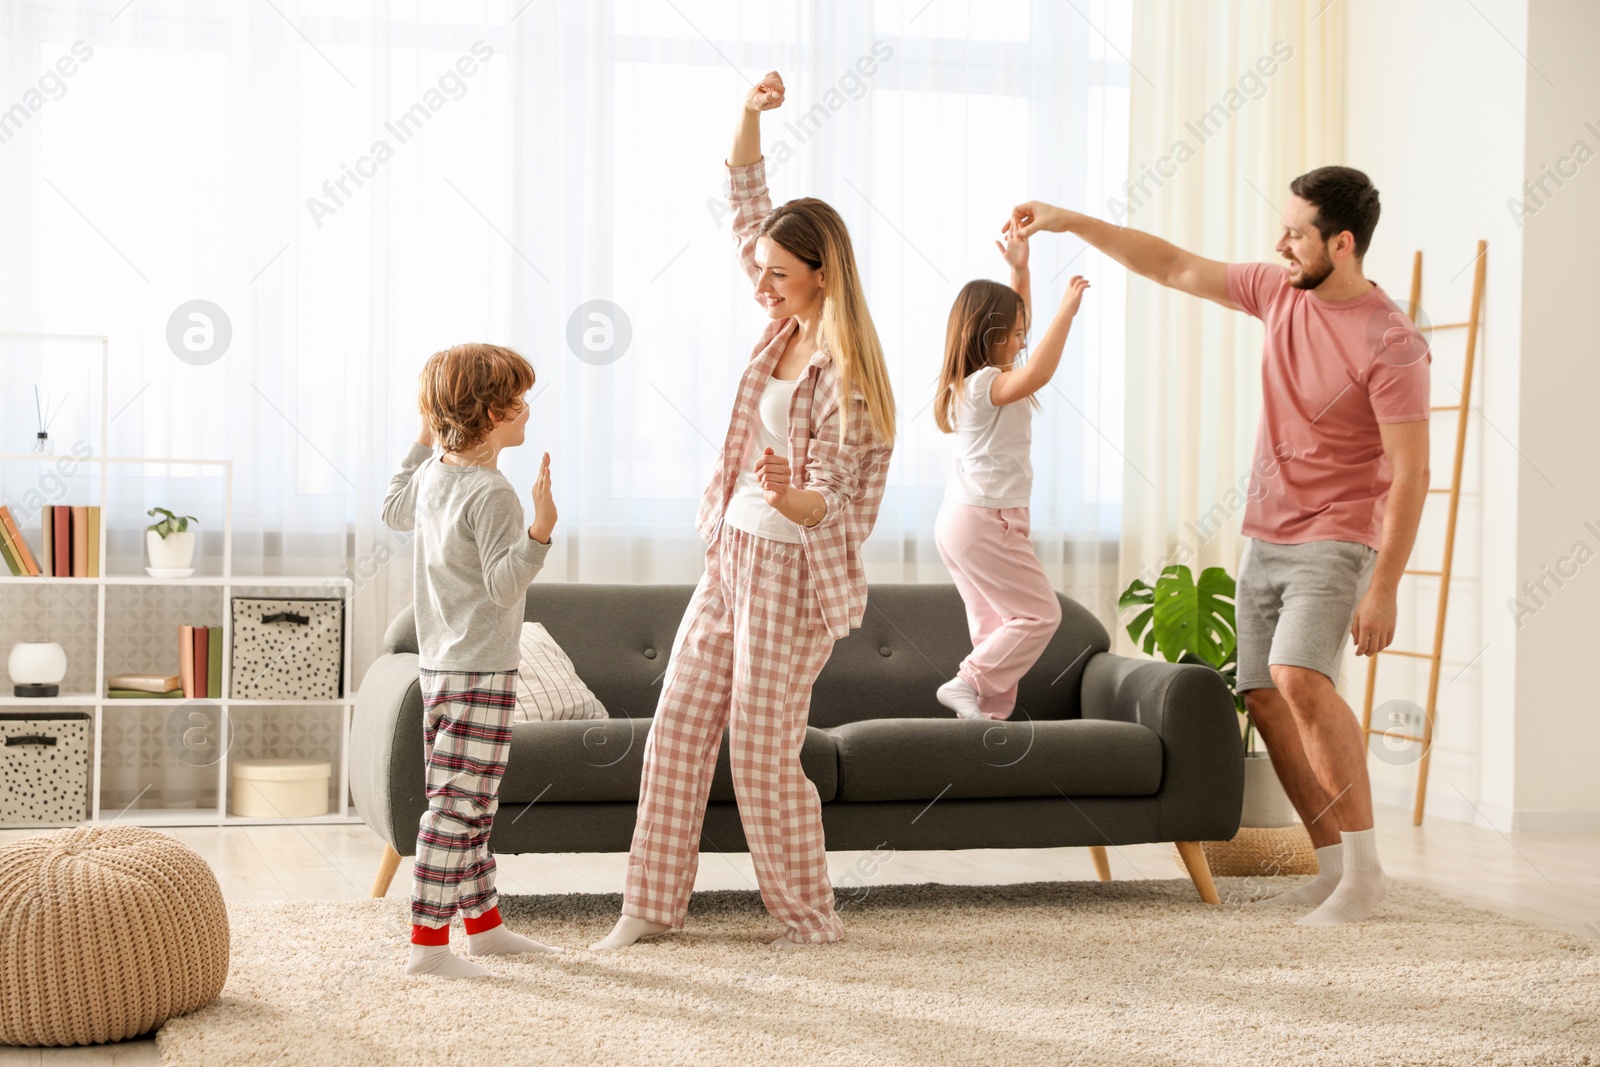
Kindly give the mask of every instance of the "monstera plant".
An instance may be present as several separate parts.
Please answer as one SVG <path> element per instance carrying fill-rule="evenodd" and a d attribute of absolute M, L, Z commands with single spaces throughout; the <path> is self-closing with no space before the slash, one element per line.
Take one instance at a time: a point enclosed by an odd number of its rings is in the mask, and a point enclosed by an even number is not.
<path fill-rule="evenodd" d="M 1234 690 L 1237 678 L 1237 635 L 1234 604 L 1235 580 L 1223 567 L 1204 568 L 1197 583 L 1187 565 L 1171 565 L 1162 571 L 1154 587 L 1136 578 L 1122 594 L 1118 602 L 1119 612 L 1138 610 L 1125 627 L 1130 639 L 1147 654 L 1163 656 L 1169 662 L 1204 664 L 1215 669 L 1227 683 L 1237 712 L 1246 716 L 1243 736 L 1245 752 L 1252 749 L 1253 727 L 1247 716 L 1243 696 Z"/>

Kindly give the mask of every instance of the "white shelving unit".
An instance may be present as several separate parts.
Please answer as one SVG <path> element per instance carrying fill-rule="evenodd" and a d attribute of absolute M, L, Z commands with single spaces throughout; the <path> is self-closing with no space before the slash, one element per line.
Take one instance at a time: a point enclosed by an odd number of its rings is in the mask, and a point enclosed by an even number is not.
<path fill-rule="evenodd" d="M 174 580 L 131 574 L 67 578 L 0 574 L 0 611 L 4 611 L 5 591 L 24 586 L 95 589 L 95 680 L 92 692 L 69 692 L 53 698 L 14 697 L 8 684 L 0 694 L 0 711 L 30 708 L 87 710 L 91 716 L 90 821 L 152 826 L 241 825 L 360 822 L 349 806 L 349 737 L 355 697 L 351 675 L 351 642 L 354 583 L 349 577 L 317 576 L 235 575 L 232 569 L 234 463 L 224 459 L 29 453 L 0 453 L 0 464 L 69 462 L 98 472 L 98 500 L 103 509 L 109 499 L 111 471 L 118 465 L 137 464 L 220 469 L 224 487 L 221 573 Z M 133 586 L 218 590 L 223 639 L 221 693 L 230 692 L 233 630 L 231 606 L 234 595 L 306 595 L 307 591 L 343 599 L 342 698 L 328 700 L 263 700 L 222 697 L 185 699 L 115 699 L 107 697 L 106 648 L 108 589 Z M 316 708 L 339 709 L 338 752 L 331 774 L 336 786 L 330 814 L 304 819 L 243 818 L 228 814 L 229 760 L 233 745 L 231 708 Z M 140 809 L 136 801 L 121 811 L 102 810 L 102 777 L 107 717 L 123 710 L 152 707 L 219 709 L 217 744 L 222 753 L 213 765 L 216 776 L 216 808 Z M 100 345 L 99 443 L 103 449 L 109 438 L 109 340 L 108 336 L 0 331 L 0 341 L 81 342 Z M 109 564 L 110 512 L 102 510 L 98 550 L 102 572 Z"/>

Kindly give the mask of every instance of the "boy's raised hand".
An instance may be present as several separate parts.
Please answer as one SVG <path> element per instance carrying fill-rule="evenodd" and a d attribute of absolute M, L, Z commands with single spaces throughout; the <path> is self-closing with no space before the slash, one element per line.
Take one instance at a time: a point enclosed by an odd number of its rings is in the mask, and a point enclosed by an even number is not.
<path fill-rule="evenodd" d="M 1070 317 L 1075 315 L 1079 309 L 1082 296 L 1085 290 L 1090 287 L 1090 283 L 1081 275 L 1075 275 L 1071 279 L 1067 288 L 1063 295 L 1059 313 Z"/>
<path fill-rule="evenodd" d="M 1005 241 L 996 240 L 996 244 L 1006 262 L 1015 271 L 1024 271 L 1028 269 L 1029 257 L 1029 244 L 1019 225 L 1009 222 L 1004 231 Z"/>
<path fill-rule="evenodd" d="M 418 443 L 430 448 L 434 446 L 435 440 L 430 420 L 427 415 L 421 415 L 421 424 L 417 441 Z"/>
<path fill-rule="evenodd" d="M 530 536 L 543 543 L 549 543 L 557 518 L 557 511 L 551 490 L 550 457 L 547 451 L 543 456 L 541 466 L 532 488 L 535 517 L 529 531 Z"/>
<path fill-rule="evenodd" d="M 777 108 L 783 103 L 786 90 L 782 79 L 778 72 L 770 71 L 759 80 L 748 92 L 744 104 L 747 110 L 760 112 Z"/>

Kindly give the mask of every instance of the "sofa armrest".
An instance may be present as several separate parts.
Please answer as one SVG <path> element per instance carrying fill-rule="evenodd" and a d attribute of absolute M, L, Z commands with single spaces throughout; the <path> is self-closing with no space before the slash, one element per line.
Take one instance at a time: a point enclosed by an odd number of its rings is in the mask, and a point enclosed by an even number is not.
<path fill-rule="evenodd" d="M 349 767 L 351 792 L 359 815 L 375 832 L 404 856 L 414 851 L 420 811 L 426 808 L 422 759 L 422 704 L 417 654 L 401 653 L 381 655 L 368 670 L 358 689 L 352 724 Z"/>
<path fill-rule="evenodd" d="M 1163 752 L 1158 841 L 1229 840 L 1238 831 L 1243 795 L 1243 749 L 1238 718 L 1226 681 L 1209 666 L 1137 659 L 1103 651 L 1091 657 L 1085 667 L 1080 694 L 1082 717 L 1119 720 L 1146 726 L 1160 737 Z"/>

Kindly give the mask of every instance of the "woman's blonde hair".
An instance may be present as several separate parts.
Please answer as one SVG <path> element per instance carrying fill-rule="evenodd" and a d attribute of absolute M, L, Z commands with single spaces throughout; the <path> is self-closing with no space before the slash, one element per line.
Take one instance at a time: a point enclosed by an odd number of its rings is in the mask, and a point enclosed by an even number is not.
<path fill-rule="evenodd" d="M 504 421 L 520 412 L 523 396 L 537 380 L 531 364 L 514 350 L 498 345 L 468 343 L 437 352 L 428 359 L 420 375 L 419 408 L 428 420 L 437 443 L 451 453 L 462 453 L 483 444 L 496 421 Z"/>
<path fill-rule="evenodd" d="M 895 403 L 880 341 L 868 309 L 847 227 L 834 208 L 816 197 L 790 200 L 767 214 L 756 235 L 765 236 L 824 275 L 821 337 L 838 368 L 841 423 L 843 437 L 849 397 L 858 390 L 864 395 L 875 439 L 892 447 L 896 431 Z"/>
<path fill-rule="evenodd" d="M 954 432 L 953 413 L 967 375 L 993 363 L 996 351 L 1004 346 L 1021 316 L 1026 330 L 1026 307 L 1017 291 L 995 281 L 981 279 L 968 282 L 958 294 L 949 316 L 944 357 L 934 405 L 935 421 L 943 433 Z M 1029 396 L 1029 402 L 1038 407 L 1037 396 Z"/>

